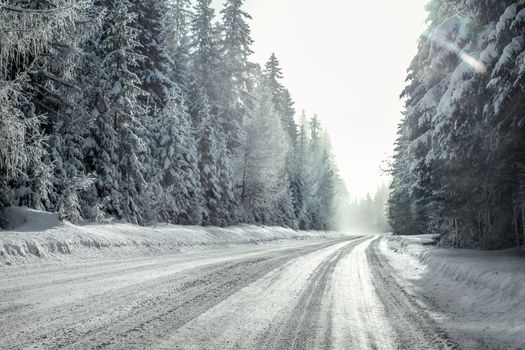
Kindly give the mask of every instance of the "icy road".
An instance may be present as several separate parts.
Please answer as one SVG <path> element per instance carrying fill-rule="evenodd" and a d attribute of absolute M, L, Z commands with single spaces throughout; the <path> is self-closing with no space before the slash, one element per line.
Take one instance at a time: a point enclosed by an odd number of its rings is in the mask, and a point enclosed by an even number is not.
<path fill-rule="evenodd" d="M 455 347 L 420 304 L 398 284 L 392 270 L 382 257 L 378 245 L 381 238 L 376 236 L 355 236 L 345 239 L 295 241 L 254 247 L 242 247 L 151 258 L 130 259 L 100 263 L 71 263 L 66 266 L 16 267 L 2 272 L 0 288 L 0 348 L 77 349 L 292 349 L 438 349 Z"/>

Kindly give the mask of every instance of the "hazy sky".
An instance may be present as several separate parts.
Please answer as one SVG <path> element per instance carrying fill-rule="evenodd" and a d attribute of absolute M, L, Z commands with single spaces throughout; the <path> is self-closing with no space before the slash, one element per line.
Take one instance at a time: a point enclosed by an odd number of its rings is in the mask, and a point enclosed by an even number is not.
<path fill-rule="evenodd" d="M 391 155 L 402 107 L 399 95 L 403 88 L 407 68 L 416 51 L 418 37 L 422 31 L 426 14 L 424 10 L 425 0 L 405 0 L 401 1 L 383 0 L 368 1 L 340 0 L 247 0 L 245 8 L 254 18 L 250 23 L 254 41 L 254 61 L 263 64 L 274 51 L 281 63 L 285 77 L 284 83 L 290 90 L 298 112 L 305 108 L 308 115 L 318 114 L 331 135 L 339 168 L 352 196 L 361 196 L 372 191 L 387 179 L 381 176 L 380 167 L 382 162 Z"/>

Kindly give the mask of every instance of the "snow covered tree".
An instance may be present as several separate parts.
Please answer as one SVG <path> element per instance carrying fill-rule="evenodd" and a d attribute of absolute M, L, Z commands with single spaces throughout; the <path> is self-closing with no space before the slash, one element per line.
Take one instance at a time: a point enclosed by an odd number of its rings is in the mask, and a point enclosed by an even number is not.
<path fill-rule="evenodd" d="M 195 106 L 203 106 L 205 103 L 199 101 L 199 98 L 207 98 L 206 102 L 210 108 L 210 114 L 217 116 L 219 109 L 220 65 L 219 44 L 219 34 L 213 23 L 214 17 L 214 11 L 211 5 L 211 0 L 198 0 L 195 6 L 192 22 L 192 30 L 191 34 L 192 44 L 192 53 L 193 75 L 194 84 L 191 95 Z M 196 111 L 195 115 L 199 115 L 198 111 Z"/>
<path fill-rule="evenodd" d="M 191 21 L 193 15 L 191 11 L 191 0 L 173 0 L 168 3 L 168 7 L 166 15 L 167 36 L 168 46 L 168 52 L 169 50 L 172 54 L 180 44 L 184 36 L 188 34 Z"/>
<path fill-rule="evenodd" d="M 159 176 L 163 194 L 159 203 L 160 219 L 166 222 L 185 224 L 200 224 L 203 216 L 202 207 L 203 199 L 199 175 L 197 147 L 194 137 L 190 118 L 183 100 L 172 98 L 159 116 L 159 131 L 157 144 L 161 169 Z"/>
<path fill-rule="evenodd" d="M 286 133 L 285 141 L 288 146 L 286 165 L 286 177 L 288 180 L 287 190 L 292 201 L 294 209 L 294 213 L 298 213 L 302 210 L 304 193 L 300 192 L 304 190 L 304 176 L 299 168 L 300 166 L 296 158 L 297 136 L 297 125 L 294 119 L 295 114 L 294 103 L 288 91 L 281 82 L 283 75 L 279 62 L 275 54 L 272 54 L 266 64 L 263 73 L 268 85 L 274 110 L 280 120 L 283 127 Z"/>
<path fill-rule="evenodd" d="M 17 204 L 42 209 L 54 209 L 56 201 L 62 198 L 54 196 L 56 186 L 61 186 L 53 173 L 53 163 L 56 157 L 62 158 L 68 148 L 71 154 L 77 154 L 78 144 L 77 130 L 71 130 L 62 137 L 67 148 L 50 155 L 47 145 L 49 132 L 64 132 L 55 126 L 63 121 L 58 117 L 67 117 L 59 107 L 71 105 L 73 93 L 63 99 L 63 91 L 70 92 L 76 88 L 70 83 L 76 70 L 77 49 L 79 44 L 87 38 L 82 34 L 87 20 L 93 20 L 92 11 L 92 1 L 41 1 L 0 3 L 0 36 L 2 43 L 0 47 L 0 92 L 2 123 L 1 139 L 10 143 L 0 146 L 0 159 L 4 159 L 0 168 L 4 168 L 0 177 L 2 192 L 1 206 Z M 40 96 L 45 96 L 61 103 L 48 105 Z M 74 179 L 73 174 L 65 174 L 66 178 Z M 59 140 L 59 135 L 55 135 L 55 140 Z"/>
<path fill-rule="evenodd" d="M 133 70 L 138 76 L 141 89 L 146 93 L 138 98 L 143 108 L 147 110 L 147 114 L 140 118 L 141 128 L 136 131 L 138 137 L 144 141 L 144 151 L 140 153 L 139 160 L 143 167 L 143 176 L 147 184 L 148 197 L 154 199 L 148 206 L 152 209 L 149 220 L 154 220 L 156 215 L 154 207 L 158 201 L 166 195 L 166 191 L 159 182 L 158 172 L 163 166 L 159 161 L 156 149 L 158 142 L 156 137 L 164 131 L 157 129 L 163 125 L 158 120 L 161 116 L 166 121 L 171 120 L 165 115 L 171 113 L 177 113 L 174 100 L 183 100 L 183 91 L 174 79 L 177 78 L 176 67 L 168 48 L 171 42 L 167 36 L 176 34 L 168 20 L 177 19 L 171 11 L 178 10 L 177 6 L 185 6 L 180 2 L 173 4 L 169 1 L 133 1 L 133 10 L 136 15 L 134 26 L 137 30 L 139 44 L 137 48 L 143 57 Z M 173 220 L 177 220 L 174 216 Z"/>
<path fill-rule="evenodd" d="M 415 182 L 415 177 L 411 170 L 411 159 L 407 151 L 407 143 L 408 145 L 406 126 L 403 122 L 399 127 L 398 136 L 396 143 L 395 153 L 391 174 L 393 178 L 389 200 L 389 223 L 395 232 L 399 234 L 417 234 L 418 230 L 417 225 L 418 220 L 414 219 L 417 212 L 412 205 L 412 193 Z"/>
<path fill-rule="evenodd" d="M 50 205 L 46 210 L 57 211 L 61 218 L 76 223 L 82 218 L 82 210 L 81 195 L 92 184 L 93 179 L 86 171 L 84 164 L 84 155 L 82 149 L 84 139 L 88 133 L 92 120 L 86 108 L 86 100 L 81 85 L 82 66 L 85 58 L 84 43 L 93 37 L 100 27 L 101 16 L 93 10 L 84 13 L 76 18 L 74 27 L 62 38 L 60 43 L 54 43 L 44 56 L 38 59 L 38 69 L 29 70 L 31 88 L 30 93 L 37 114 L 47 114 L 43 128 L 47 136 L 47 145 L 50 161 L 54 165 L 53 184 L 53 190 L 50 196 Z M 45 9 L 49 9 L 49 4 L 42 2 Z"/>
<path fill-rule="evenodd" d="M 169 2 L 165 0 L 133 0 L 133 11 L 136 15 L 133 27 L 137 32 L 138 50 L 144 58 L 137 61 L 137 67 L 133 70 L 139 78 L 141 89 L 146 93 L 138 98 L 144 107 L 149 109 L 149 114 L 153 116 L 165 106 L 174 87 L 174 84 L 171 78 L 173 63 L 167 51 L 167 41 L 166 36 L 168 31 L 166 21 L 169 8 Z"/>
<path fill-rule="evenodd" d="M 290 144 L 294 147 L 297 140 L 297 126 L 294 119 L 295 111 L 294 106 L 293 108 L 294 103 L 288 90 L 282 85 L 281 80 L 283 77 L 282 69 L 278 60 L 275 54 L 272 54 L 265 65 L 264 73 L 268 80 L 268 83 L 272 92 L 272 101 L 275 107 L 276 112 L 281 118 L 283 126 L 287 132 Z"/>
<path fill-rule="evenodd" d="M 227 147 L 234 156 L 240 143 L 241 129 L 245 121 L 252 99 L 250 96 L 252 81 L 250 74 L 252 65 L 247 59 L 253 52 L 250 47 L 253 42 L 250 35 L 250 27 L 246 21 L 252 17 L 242 10 L 243 0 L 227 0 L 222 11 L 223 19 L 221 28 L 223 32 L 221 43 L 221 59 L 223 63 L 221 66 L 223 70 L 221 76 L 221 107 L 220 116 L 223 121 L 223 129 L 227 138 Z"/>
<path fill-rule="evenodd" d="M 401 126 L 396 158 L 390 203 L 390 212 L 392 227 L 396 233 L 417 233 L 428 232 L 441 234 L 440 244 L 464 247 L 494 248 L 520 244 L 519 231 L 523 229 L 523 217 L 518 214 L 523 206 L 520 191 L 522 174 L 519 169 L 523 163 L 522 141 L 523 137 L 522 116 L 517 111 L 523 102 L 523 76 L 519 67 L 523 58 L 524 6 L 520 1 L 454 2 L 431 1 L 429 5 L 429 28 L 421 39 L 418 53 L 411 66 L 408 79 L 409 83 L 404 93 L 407 98 L 405 119 Z"/>
<path fill-rule="evenodd" d="M 190 27 L 192 18 L 191 7 L 191 0 L 175 0 L 170 2 L 170 6 L 167 13 L 166 26 L 167 24 L 167 49 L 173 63 L 173 69 L 172 73 L 174 81 L 182 92 L 187 95 L 190 93 L 191 81 L 192 80 Z"/>
<path fill-rule="evenodd" d="M 326 142 L 321 140 L 315 148 L 315 165 L 310 154 L 313 150 L 307 124 L 298 134 L 293 100 L 282 82 L 281 68 L 274 54 L 263 71 L 249 61 L 252 42 L 248 20 L 252 17 L 242 9 L 244 0 L 226 0 L 218 23 L 210 0 L 164 0 L 158 1 L 118 0 L 14 0 L 0 3 L 0 206 L 22 205 L 58 212 L 60 218 L 76 223 L 85 218 L 102 221 L 106 215 L 134 223 L 144 224 L 160 220 L 173 223 L 227 225 L 241 221 L 303 228 L 326 225 L 329 219 L 335 168 Z M 309 203 L 318 203 L 317 212 L 309 211 Z M 312 134 L 322 140 L 320 125 Z"/>
<path fill-rule="evenodd" d="M 249 120 L 246 132 L 246 139 L 243 143 L 244 147 L 243 152 L 243 173 L 241 198 L 246 218 L 250 222 L 279 225 L 295 226 L 295 220 L 291 200 L 288 191 L 288 181 L 285 170 L 286 155 L 288 151 L 288 145 L 286 141 L 286 135 L 279 117 L 274 111 L 270 87 L 266 78 L 262 77 L 257 90 L 256 97 L 257 103 Z"/>
<path fill-rule="evenodd" d="M 234 179 L 231 156 L 228 147 L 226 133 L 224 129 L 224 117 L 222 113 L 220 75 L 221 70 L 219 45 L 221 28 L 213 24 L 214 14 L 210 0 L 199 0 L 195 6 L 195 12 L 192 22 L 192 65 L 193 83 L 191 88 L 190 97 L 192 105 L 191 112 L 193 124 L 196 129 L 200 155 L 201 184 L 205 194 L 207 212 L 205 222 L 221 225 L 229 224 L 235 221 L 237 211 L 234 194 Z M 207 178 L 206 173 L 214 178 Z"/>
<path fill-rule="evenodd" d="M 310 224 L 310 218 L 307 216 L 306 209 L 308 193 L 310 193 L 310 184 L 308 170 L 308 150 L 310 142 L 308 123 L 305 111 L 303 110 L 299 119 L 297 144 L 295 148 L 292 167 L 294 176 L 291 182 L 292 187 L 291 189 L 294 212 L 300 228 L 308 228 Z"/>
<path fill-rule="evenodd" d="M 337 174 L 338 171 L 332 154 L 331 145 L 328 134 L 323 128 L 318 116 L 314 115 L 308 122 L 310 138 L 307 148 L 308 151 L 306 159 L 306 183 L 305 212 L 309 221 L 308 228 L 320 230 L 335 227 L 335 219 L 336 214 L 335 207 L 338 189 L 343 190 L 345 186 L 341 186 L 337 183 L 341 181 Z"/>
<path fill-rule="evenodd" d="M 208 105 L 199 108 L 200 113 L 199 118 L 199 124 L 196 131 L 197 139 L 197 145 L 199 156 L 198 163 L 199 167 L 200 185 L 204 195 L 203 224 L 226 225 L 231 218 L 231 214 L 224 211 L 221 201 L 228 195 L 227 189 L 224 188 L 222 181 L 222 168 L 227 166 L 222 157 L 225 151 L 225 143 L 219 136 L 220 129 L 215 118 L 210 114 Z"/>
<path fill-rule="evenodd" d="M 93 100 L 95 121 L 91 137 L 86 144 L 91 167 L 97 175 L 97 196 L 102 199 L 104 206 L 110 214 L 125 218 L 131 222 L 140 223 L 145 222 L 144 213 L 148 210 L 149 200 L 141 157 L 148 149 L 145 140 L 140 137 L 145 127 L 140 122 L 148 113 L 140 102 L 139 97 L 145 94 L 139 86 L 140 80 L 133 71 L 143 57 L 138 49 L 138 32 L 132 27 L 136 16 L 132 11 L 132 4 L 128 1 L 104 1 L 108 13 L 98 47 L 99 66 L 96 80 L 94 102 Z"/>

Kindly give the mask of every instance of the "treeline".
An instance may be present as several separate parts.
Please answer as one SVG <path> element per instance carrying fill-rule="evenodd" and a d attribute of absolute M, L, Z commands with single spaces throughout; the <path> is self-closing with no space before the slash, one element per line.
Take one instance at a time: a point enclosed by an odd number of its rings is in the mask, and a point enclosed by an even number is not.
<path fill-rule="evenodd" d="M 428 5 L 428 28 L 420 39 L 418 52 L 410 66 L 407 79 L 408 84 L 402 95 L 406 100 L 405 116 L 400 126 L 393 172 L 392 192 L 389 200 L 391 225 L 396 234 L 438 233 L 440 244 L 458 247 L 474 247 L 483 249 L 502 248 L 523 244 L 525 213 L 525 2 L 521 0 L 453 1 L 432 0 Z"/>
<path fill-rule="evenodd" d="M 383 185 L 378 187 L 373 195 L 368 193 L 364 198 L 349 201 L 346 205 L 344 220 L 341 224 L 341 226 L 352 231 L 360 230 L 361 231 L 377 233 L 386 233 L 391 231 L 388 221 L 387 214 L 387 203 L 389 195 L 389 188 L 387 185 Z"/>
<path fill-rule="evenodd" d="M 102 220 L 108 216 L 143 224 L 159 221 L 181 224 L 227 225 L 242 222 L 284 226 L 306 229 L 321 229 L 331 226 L 338 179 L 328 146 L 329 142 L 317 117 L 295 123 L 294 102 L 282 82 L 283 74 L 274 54 L 263 68 L 249 61 L 252 42 L 248 20 L 252 17 L 242 9 L 243 0 L 227 0 L 218 17 L 207 0 L 152 0 L 0 0 L 0 208 L 21 205 L 59 213 L 61 217 L 75 223 L 82 219 Z"/>

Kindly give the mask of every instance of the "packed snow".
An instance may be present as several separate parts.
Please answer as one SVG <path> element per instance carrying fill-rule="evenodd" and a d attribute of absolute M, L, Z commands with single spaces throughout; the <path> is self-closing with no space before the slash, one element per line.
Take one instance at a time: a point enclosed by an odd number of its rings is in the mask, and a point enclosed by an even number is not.
<path fill-rule="evenodd" d="M 199 252 L 106 261 L 73 261 L 63 266 L 14 266 L 5 270 L 4 284 L 0 286 L 0 335 L 0 348 L 61 348 L 68 349 L 91 348 L 120 349 L 298 349 L 451 349 L 455 343 L 412 298 L 395 284 L 391 268 L 384 263 L 378 247 L 380 237 L 363 235 L 334 239 L 321 239 L 290 241 L 253 247 L 242 246 Z"/>
<path fill-rule="evenodd" d="M 55 214 L 23 208 L 8 208 L 11 229 L 0 231 L 0 262 L 7 282 L 0 289 L 2 293 L 0 330 L 11 336 L 3 344 L 26 346 L 68 344 L 73 347 L 92 346 L 100 343 L 139 349 L 148 344 L 156 348 L 172 348 L 180 345 L 216 348 L 259 348 L 298 349 L 331 347 L 343 349 L 349 344 L 356 348 L 457 349 L 503 349 L 524 347 L 525 315 L 525 272 L 523 268 L 524 251 L 516 250 L 486 252 L 437 248 L 433 245 L 433 236 L 384 236 L 366 235 L 337 238 L 338 233 L 308 232 L 275 227 L 237 226 L 228 228 L 163 225 L 144 227 L 119 222 L 75 225 L 60 221 Z M 16 335 L 23 331 L 35 335 L 27 338 Z M 73 317 L 68 310 L 70 303 L 77 310 Z"/>

